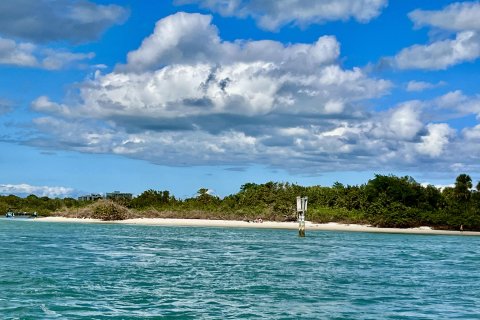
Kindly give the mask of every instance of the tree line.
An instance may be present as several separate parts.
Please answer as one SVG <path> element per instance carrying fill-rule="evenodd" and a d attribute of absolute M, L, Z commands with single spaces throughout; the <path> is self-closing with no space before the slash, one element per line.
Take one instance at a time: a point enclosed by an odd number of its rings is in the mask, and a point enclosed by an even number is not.
<path fill-rule="evenodd" d="M 322 186 L 301 186 L 296 184 L 277 182 L 269 182 L 261 184 L 247 183 L 241 186 L 239 192 L 223 198 L 210 194 L 206 188 L 201 188 L 192 198 L 180 199 L 165 190 L 147 190 L 132 199 L 116 199 L 117 204 L 133 212 L 135 216 L 254 220 L 258 218 L 277 221 L 294 221 L 296 217 L 295 209 L 297 196 L 307 196 L 309 204 L 306 219 L 319 223 L 332 222 L 355 223 L 364 223 L 384 227 L 416 227 L 425 225 L 443 229 L 459 229 L 461 225 L 464 230 L 480 230 L 480 181 L 473 190 L 473 181 L 468 174 L 460 174 L 452 187 L 438 188 L 431 185 L 424 186 L 408 176 L 378 175 L 361 185 L 344 185 L 337 182 L 330 187 Z M 79 201 L 73 198 L 53 199 L 31 195 L 24 198 L 10 195 L 0 197 L 0 212 L 5 212 L 9 209 L 14 208 L 19 211 L 35 211 L 42 215 L 59 214 L 63 212 L 88 208 L 94 203 L 90 201 Z"/>

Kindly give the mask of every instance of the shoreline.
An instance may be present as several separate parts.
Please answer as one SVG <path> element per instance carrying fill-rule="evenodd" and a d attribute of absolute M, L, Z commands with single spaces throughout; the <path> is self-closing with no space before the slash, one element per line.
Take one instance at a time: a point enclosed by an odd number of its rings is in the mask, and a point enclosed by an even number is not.
<path fill-rule="evenodd" d="M 67 217 L 43 217 L 32 220 L 36 222 L 52 222 L 75 223 L 97 223 L 114 224 L 133 225 L 158 226 L 204 227 L 239 228 L 281 229 L 298 230 L 298 222 L 283 222 L 265 221 L 261 223 L 230 220 L 185 219 L 161 218 L 139 218 L 114 221 L 104 221 L 96 219 L 66 218 Z M 306 221 L 305 225 L 306 231 L 334 231 L 357 232 L 403 234 L 440 235 L 480 236 L 480 232 L 476 231 L 435 230 L 429 227 L 424 227 L 404 229 L 398 228 L 379 228 L 368 225 L 331 223 L 319 224 Z"/>

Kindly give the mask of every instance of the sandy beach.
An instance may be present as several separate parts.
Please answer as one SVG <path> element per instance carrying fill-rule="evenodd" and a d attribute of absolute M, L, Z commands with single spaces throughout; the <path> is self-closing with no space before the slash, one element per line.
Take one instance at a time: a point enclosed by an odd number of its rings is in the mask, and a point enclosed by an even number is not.
<path fill-rule="evenodd" d="M 282 229 L 289 229 L 294 230 L 298 229 L 298 222 L 282 222 L 264 221 L 261 223 L 241 221 L 223 220 L 185 219 L 144 218 L 130 219 L 118 221 L 104 221 L 93 219 L 65 218 L 66 217 L 44 217 L 35 219 L 35 222 L 53 222 L 76 223 L 102 223 L 125 224 L 139 225 L 160 226 L 180 226 L 203 227 L 244 228 Z M 480 232 L 462 231 L 433 230 L 431 227 L 424 227 L 404 229 L 396 228 L 379 228 L 366 225 L 333 223 L 319 224 L 306 221 L 306 231 L 335 231 L 358 232 L 389 233 L 408 234 L 453 235 L 459 235 L 480 236 Z"/>

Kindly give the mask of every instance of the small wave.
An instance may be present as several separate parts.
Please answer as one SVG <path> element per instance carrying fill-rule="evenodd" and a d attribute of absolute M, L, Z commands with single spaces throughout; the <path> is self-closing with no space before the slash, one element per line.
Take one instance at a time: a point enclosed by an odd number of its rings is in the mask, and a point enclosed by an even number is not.
<path fill-rule="evenodd" d="M 42 310 L 46 315 L 51 316 L 60 317 L 61 315 L 56 312 L 49 309 L 48 308 L 45 304 L 41 304 L 40 307 Z"/>

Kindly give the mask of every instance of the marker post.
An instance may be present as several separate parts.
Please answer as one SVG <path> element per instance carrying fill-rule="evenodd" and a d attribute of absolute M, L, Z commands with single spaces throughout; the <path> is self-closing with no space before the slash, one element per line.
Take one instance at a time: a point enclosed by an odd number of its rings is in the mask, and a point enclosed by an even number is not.
<path fill-rule="evenodd" d="M 305 237 L 305 216 L 307 209 L 308 197 L 301 197 L 299 196 L 296 198 L 297 202 L 297 214 L 299 225 L 299 237 Z"/>

